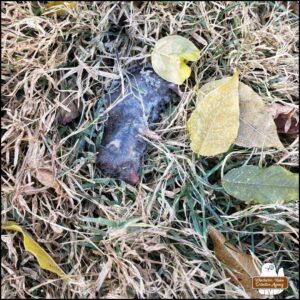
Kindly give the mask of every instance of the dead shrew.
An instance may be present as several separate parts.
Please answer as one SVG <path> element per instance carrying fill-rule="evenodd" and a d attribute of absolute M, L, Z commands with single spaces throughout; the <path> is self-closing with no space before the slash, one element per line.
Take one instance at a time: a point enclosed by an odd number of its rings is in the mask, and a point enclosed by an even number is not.
<path fill-rule="evenodd" d="M 97 158 L 96 163 L 105 176 L 116 178 L 124 181 L 133 185 L 137 184 L 140 179 L 139 175 L 140 171 L 142 157 L 146 150 L 147 143 L 140 135 L 144 135 L 150 138 L 157 138 L 158 136 L 152 131 L 154 127 L 153 123 L 158 122 L 162 111 L 167 103 L 171 100 L 174 91 L 179 91 L 178 86 L 170 83 L 159 77 L 150 67 L 141 70 L 141 68 L 128 76 L 130 80 L 125 83 L 125 93 L 123 98 L 120 89 L 108 97 L 111 103 L 118 102 L 108 113 L 108 118 L 105 124 L 102 142 Z"/>

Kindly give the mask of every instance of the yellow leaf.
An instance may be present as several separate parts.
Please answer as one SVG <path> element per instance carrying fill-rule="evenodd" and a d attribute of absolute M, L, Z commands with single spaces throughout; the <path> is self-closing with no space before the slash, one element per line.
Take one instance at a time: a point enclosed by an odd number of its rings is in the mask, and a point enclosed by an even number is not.
<path fill-rule="evenodd" d="M 197 61 L 200 57 L 200 52 L 197 48 L 192 42 L 185 38 L 177 35 L 168 36 L 161 39 L 156 43 L 151 56 L 151 60 L 153 68 L 157 74 L 167 81 L 177 84 L 181 84 L 190 76 L 191 72 L 190 67 L 185 64 L 185 60 L 192 61 Z"/>
<path fill-rule="evenodd" d="M 246 147 L 256 147 L 260 148 L 265 147 L 275 147 L 280 149 L 284 148 L 278 136 L 276 126 L 272 116 L 269 115 L 268 109 L 261 97 L 247 85 L 239 81 L 239 93 L 240 123 L 237 137 L 234 143 L 239 146 Z M 201 87 L 198 93 L 197 103 L 203 101 L 206 95 L 218 87 L 228 82 L 232 77 L 227 77 L 222 79 L 209 82 Z"/>
<path fill-rule="evenodd" d="M 237 136 L 239 125 L 238 78 L 238 73 L 236 70 L 234 74 L 228 81 L 212 90 L 207 94 L 204 97 L 202 101 L 198 101 L 196 107 L 187 123 L 187 128 L 189 132 L 191 140 L 191 147 L 194 152 L 200 155 L 207 156 L 215 155 L 226 152 Z"/>
<path fill-rule="evenodd" d="M 20 232 L 23 236 L 24 240 L 24 244 L 25 250 L 33 254 L 36 258 L 41 268 L 47 270 L 56 274 L 61 277 L 64 281 L 69 281 L 68 277 L 63 271 L 47 253 L 45 250 L 40 247 L 38 243 L 37 243 L 31 238 L 29 234 L 24 231 L 18 224 L 12 221 L 6 221 L 1 224 L 1 230 L 10 230 Z"/>
<path fill-rule="evenodd" d="M 210 225 L 208 228 L 208 233 L 211 238 L 213 242 L 215 254 L 218 259 L 223 263 L 229 267 L 231 272 L 226 271 L 226 275 L 230 277 L 233 282 L 237 285 L 241 285 L 249 296 L 254 299 L 262 299 L 262 295 L 255 289 L 252 288 L 252 277 L 260 275 L 258 270 L 251 255 L 247 255 L 232 245 L 226 242 L 226 240 L 222 233 L 221 233 Z"/>
<path fill-rule="evenodd" d="M 237 139 L 235 140 L 235 144 L 245 147 L 273 147 L 281 149 L 284 148 L 278 136 L 275 122 L 269 113 L 267 107 L 260 96 L 248 86 L 240 81 L 239 85 L 240 107 L 241 114 L 240 115 L 240 126 Z"/>
<path fill-rule="evenodd" d="M 72 9 L 76 8 L 77 4 L 76 1 L 50 1 L 46 3 L 45 6 L 44 12 L 46 12 L 46 13 L 54 8 L 61 8 L 56 10 L 55 9 L 55 13 L 58 15 L 61 15 L 65 13 L 66 11 L 66 9 Z"/>

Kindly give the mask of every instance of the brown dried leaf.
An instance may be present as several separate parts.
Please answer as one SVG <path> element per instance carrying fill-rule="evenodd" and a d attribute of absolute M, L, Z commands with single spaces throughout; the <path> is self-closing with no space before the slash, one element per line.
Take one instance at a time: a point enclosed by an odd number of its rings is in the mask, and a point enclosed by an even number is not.
<path fill-rule="evenodd" d="M 299 133 L 299 111 L 295 108 L 283 105 L 277 103 L 273 103 L 268 106 L 269 113 L 271 114 L 274 119 L 277 128 L 277 132 L 279 133 L 283 133 L 291 135 L 294 135 Z"/>
<path fill-rule="evenodd" d="M 262 299 L 262 295 L 255 289 L 252 288 L 252 277 L 260 275 L 259 270 L 255 265 L 252 256 L 244 253 L 232 245 L 226 242 L 224 235 L 217 230 L 211 226 L 208 227 L 208 233 L 211 238 L 213 242 L 215 254 L 219 260 L 230 268 L 230 272 L 226 272 L 231 279 L 236 285 L 241 285 L 250 297 L 256 299 Z"/>
<path fill-rule="evenodd" d="M 57 194 L 60 194 L 61 192 L 60 185 L 58 181 L 56 180 L 52 170 L 49 168 L 40 168 L 36 169 L 36 174 L 35 176 L 41 184 L 45 185 L 43 186 L 54 188 Z"/>

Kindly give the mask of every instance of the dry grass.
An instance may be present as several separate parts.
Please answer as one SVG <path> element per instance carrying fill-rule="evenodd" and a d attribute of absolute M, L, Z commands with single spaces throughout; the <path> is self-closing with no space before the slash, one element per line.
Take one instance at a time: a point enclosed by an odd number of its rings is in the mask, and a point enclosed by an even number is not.
<path fill-rule="evenodd" d="M 238 66 L 242 81 L 250 85 L 268 102 L 279 102 L 292 106 L 298 106 L 298 45 L 299 18 L 278 2 L 172 2 L 166 1 L 148 2 L 78 2 L 78 8 L 63 16 L 41 15 L 35 4 L 28 1 L 8 2 L 1 3 L 2 25 L 2 150 L 1 154 L 2 174 L 2 220 L 13 219 L 24 226 L 72 278 L 69 286 L 49 272 L 40 269 L 34 257 L 24 251 L 20 235 L 9 232 L 2 233 L 2 251 L 1 270 L 3 298 L 189 298 L 218 298 L 245 297 L 245 291 L 225 280 L 224 267 L 215 257 L 206 234 L 208 224 L 212 224 L 224 232 L 229 240 L 248 253 L 252 252 L 262 262 L 272 262 L 283 267 L 290 280 L 290 287 L 281 295 L 287 299 L 298 299 L 298 204 L 275 205 L 249 205 L 228 196 L 220 186 L 221 168 L 224 172 L 247 162 L 266 166 L 279 164 L 295 172 L 298 168 L 298 138 L 281 136 L 287 152 L 271 149 L 245 149 L 234 146 L 226 154 L 206 159 L 192 155 L 185 125 L 195 103 L 194 86 L 199 87 L 208 81 L 232 74 L 233 68 Z M 201 59 L 192 65 L 193 75 L 182 87 L 186 95 L 170 104 L 157 130 L 163 138 L 162 142 L 153 142 L 144 160 L 142 184 L 135 188 L 112 179 L 103 178 L 94 163 L 102 132 L 104 119 L 100 112 L 103 96 L 116 78 L 122 78 L 122 71 L 133 65 L 147 62 L 156 40 L 169 34 L 179 34 L 191 40 L 202 52 Z M 81 117 L 68 126 L 59 126 L 55 120 L 63 97 L 74 97 L 84 105 Z M 35 169 L 47 166 L 53 170 L 62 187 L 62 194 L 43 187 L 35 178 Z M 119 64 L 116 58 L 116 48 L 119 55 Z"/>

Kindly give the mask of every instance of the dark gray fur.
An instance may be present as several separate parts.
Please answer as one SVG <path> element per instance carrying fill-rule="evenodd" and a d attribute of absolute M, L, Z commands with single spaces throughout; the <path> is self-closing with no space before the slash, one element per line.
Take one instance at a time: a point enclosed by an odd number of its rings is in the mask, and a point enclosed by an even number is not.
<path fill-rule="evenodd" d="M 155 73 L 152 68 L 147 67 L 143 69 L 139 68 L 128 74 L 128 79 L 125 84 L 125 96 L 123 99 L 121 93 L 121 88 L 105 99 L 112 103 L 118 102 L 119 103 L 111 109 L 108 114 L 108 118 L 105 124 L 102 142 L 97 158 L 97 164 L 103 173 L 107 176 L 120 179 L 133 185 L 138 183 L 142 157 L 146 150 L 147 146 L 146 141 L 140 136 L 145 129 L 154 129 L 154 123 L 159 121 L 161 113 L 166 105 L 172 98 L 172 91 L 179 88 L 175 85 L 164 80 Z"/>

